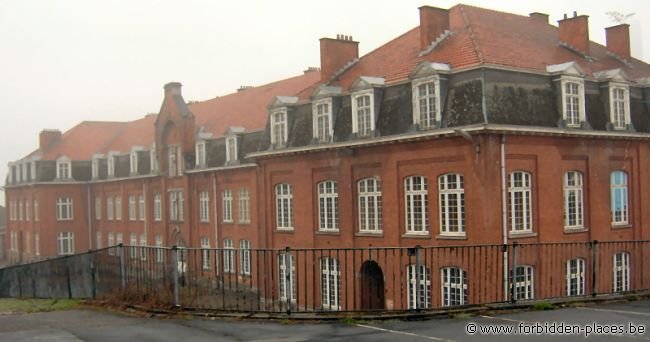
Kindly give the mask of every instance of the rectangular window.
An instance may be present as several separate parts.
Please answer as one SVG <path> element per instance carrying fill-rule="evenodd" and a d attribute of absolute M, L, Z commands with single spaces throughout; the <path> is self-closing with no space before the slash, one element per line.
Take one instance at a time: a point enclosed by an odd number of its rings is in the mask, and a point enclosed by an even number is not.
<path fill-rule="evenodd" d="M 378 233 L 382 231 L 382 202 L 381 181 L 377 178 L 366 178 L 368 179 L 363 179 L 358 182 L 358 199 L 359 221 L 359 232 L 365 232 Z"/>
<path fill-rule="evenodd" d="M 99 197 L 95 197 L 95 218 L 96 220 L 100 220 L 101 218 L 101 213 L 102 207 L 101 198 Z"/>
<path fill-rule="evenodd" d="M 240 252 L 239 250 L 240 258 L 240 273 L 243 275 L 251 275 L 251 252 L 250 250 L 251 246 L 250 241 L 246 240 L 240 240 Z"/>
<path fill-rule="evenodd" d="M 431 308 L 431 282 L 429 276 L 429 270 L 425 265 L 420 265 L 419 276 L 417 273 L 417 265 L 408 265 L 407 269 L 408 289 L 408 309 L 416 309 Z M 418 285 L 418 275 L 420 280 Z M 416 306 L 416 299 L 417 301 L 418 306 Z"/>
<path fill-rule="evenodd" d="M 19 203 L 18 220 L 21 221 L 23 220 L 23 200 L 20 200 Z"/>
<path fill-rule="evenodd" d="M 138 203 L 139 217 L 140 221 L 144 221 L 145 220 L 146 212 L 145 200 L 143 195 L 142 194 L 138 196 Z"/>
<path fill-rule="evenodd" d="M 580 229 L 584 227 L 583 212 L 584 212 L 583 203 L 583 176 L 581 172 L 577 171 L 570 171 L 565 173 L 564 178 L 564 224 L 566 229 Z"/>
<path fill-rule="evenodd" d="M 184 195 L 182 191 L 179 191 L 178 194 L 178 219 L 179 221 L 183 221 L 184 219 Z"/>
<path fill-rule="evenodd" d="M 168 146 L 168 176 L 171 177 L 179 176 L 182 174 L 181 169 L 180 146 Z"/>
<path fill-rule="evenodd" d="M 35 233 L 34 235 L 34 239 L 35 249 L 34 248 L 35 254 L 36 256 L 40 256 L 40 235 L 39 233 Z"/>
<path fill-rule="evenodd" d="M 227 162 L 230 162 L 238 160 L 237 136 L 226 137 L 226 158 Z"/>
<path fill-rule="evenodd" d="M 114 216 L 114 211 L 113 198 L 111 197 L 107 197 L 106 200 L 107 208 L 106 206 L 107 220 L 113 220 Z"/>
<path fill-rule="evenodd" d="M 278 288 L 280 300 L 284 301 L 288 301 L 290 296 L 292 304 L 296 302 L 296 294 L 295 273 L 295 269 L 294 256 L 285 252 L 283 252 L 278 255 L 278 278 L 279 284 Z"/>
<path fill-rule="evenodd" d="M 577 296 L 585 294 L 585 260 L 581 258 L 577 258 L 575 259 L 571 259 L 567 261 L 567 296 Z"/>
<path fill-rule="evenodd" d="M 115 158 L 117 158 L 113 155 L 109 155 L 107 159 L 107 173 L 108 177 L 113 177 L 115 174 Z"/>
<path fill-rule="evenodd" d="M 444 307 L 468 304 L 467 289 L 467 274 L 465 270 L 457 267 L 446 267 L 441 269 L 442 295 L 442 301 Z"/>
<path fill-rule="evenodd" d="M 30 206 L 30 200 L 26 200 L 24 206 L 25 204 L 25 219 L 26 221 L 30 221 L 31 217 Z"/>
<path fill-rule="evenodd" d="M 243 188 L 239 189 L 238 198 L 238 215 L 239 223 L 250 223 L 250 201 L 249 190 Z"/>
<path fill-rule="evenodd" d="M 59 197 L 56 203 L 57 213 L 56 217 L 58 221 L 71 220 L 73 219 L 73 202 L 71 198 L 67 197 Z"/>
<path fill-rule="evenodd" d="M 223 218 L 223 222 L 229 223 L 233 222 L 232 211 L 232 194 L 231 190 L 227 189 L 223 191 L 222 196 L 222 200 L 223 212 L 222 214 Z"/>
<path fill-rule="evenodd" d="M 209 238 L 205 237 L 202 237 L 201 240 L 201 259 L 202 269 L 204 270 L 208 270 L 211 268 L 210 263 L 210 243 Z"/>
<path fill-rule="evenodd" d="M 100 232 L 96 232 L 96 244 L 95 249 L 101 249 L 102 247 L 102 233 Z"/>
<path fill-rule="evenodd" d="M 39 204 L 38 200 L 34 200 L 34 205 L 33 203 L 34 211 L 34 221 L 38 222 L 39 220 Z"/>
<path fill-rule="evenodd" d="M 135 233 L 130 233 L 130 257 L 132 258 L 136 258 L 137 256 L 137 245 L 138 243 L 137 238 L 137 234 Z"/>
<path fill-rule="evenodd" d="M 405 178 L 404 182 L 405 192 L 405 205 L 406 227 L 406 232 L 414 234 L 424 234 L 428 233 L 428 188 L 427 179 L 422 176 L 413 176 Z"/>
<path fill-rule="evenodd" d="M 513 281 L 512 268 L 509 272 L 509 279 L 511 288 L 514 284 L 514 297 L 518 300 L 525 300 L 534 299 L 534 291 L 533 270 L 533 266 L 523 265 L 515 267 L 515 277 Z"/>
<path fill-rule="evenodd" d="M 140 256 L 142 261 L 146 261 L 147 260 L 147 256 L 148 250 L 146 247 L 147 246 L 147 242 L 146 235 L 143 233 L 141 233 L 140 236 L 140 247 L 141 245 L 140 252 Z"/>
<path fill-rule="evenodd" d="M 564 110 L 566 125 L 569 127 L 578 127 L 580 124 L 580 113 L 581 109 L 580 92 L 580 84 L 576 82 L 564 82 L 564 88 L 565 112 Z"/>
<path fill-rule="evenodd" d="M 131 221 L 135 221 L 136 219 L 136 200 L 134 195 L 130 195 L 129 198 L 129 211 L 128 209 L 129 219 Z"/>
<path fill-rule="evenodd" d="M 465 219 L 464 196 L 464 183 L 463 176 L 459 174 L 448 174 L 438 177 L 440 200 L 440 219 L 441 235 L 448 235 L 465 236 Z"/>
<path fill-rule="evenodd" d="M 123 235 L 120 231 L 120 233 L 116 233 L 116 244 L 118 245 L 123 243 Z"/>
<path fill-rule="evenodd" d="M 233 244 L 233 241 L 230 239 L 225 239 L 224 242 L 223 258 L 224 266 L 224 272 L 227 273 L 233 273 L 235 272 Z"/>
<path fill-rule="evenodd" d="M 205 142 L 201 141 L 196 143 L 196 166 L 204 166 L 206 165 Z"/>
<path fill-rule="evenodd" d="M 136 175 L 138 172 L 138 156 L 136 151 L 132 151 L 130 155 L 130 174 L 132 175 Z"/>
<path fill-rule="evenodd" d="M 363 95 L 355 98 L 356 107 L 356 111 L 355 113 L 356 117 L 357 129 L 356 133 L 357 133 L 359 137 L 364 137 L 369 136 L 373 128 L 372 122 L 371 103 L 371 95 Z"/>
<path fill-rule="evenodd" d="M 200 204 L 199 208 L 200 220 L 202 222 L 209 222 L 209 193 L 206 191 L 202 191 L 204 192 L 200 192 L 199 198 L 200 198 L 199 204 Z"/>
<path fill-rule="evenodd" d="M 122 211 L 121 198 L 122 197 L 116 196 L 114 201 L 115 207 L 115 219 L 118 220 L 122 220 Z"/>
<path fill-rule="evenodd" d="M 313 127 L 314 133 L 314 139 L 319 142 L 331 142 L 332 134 L 332 127 L 331 98 L 323 101 L 315 102 L 313 106 L 314 118 L 314 123 Z"/>
<path fill-rule="evenodd" d="M 336 181 L 325 181 L 318 184 L 318 198 L 319 220 L 319 231 L 338 231 L 339 227 L 338 190 Z"/>
<path fill-rule="evenodd" d="M 627 173 L 620 171 L 613 171 L 610 176 L 610 186 L 611 208 L 612 225 L 624 225 L 628 224 L 628 202 Z"/>
<path fill-rule="evenodd" d="M 613 273 L 613 292 L 624 292 L 630 290 L 630 257 L 629 253 L 625 252 L 622 252 L 614 254 L 613 259 L 613 266 L 614 264 Z"/>
<path fill-rule="evenodd" d="M 340 266 L 338 260 L 330 257 L 321 258 L 321 303 L 323 308 L 330 310 L 341 310 L 340 303 L 341 290 L 340 277 Z"/>
<path fill-rule="evenodd" d="M 532 205 L 531 182 L 531 177 L 530 173 L 519 171 L 510 173 L 508 187 L 508 201 L 510 229 L 511 234 L 512 233 L 532 232 Z"/>
<path fill-rule="evenodd" d="M 74 254 L 74 232 L 59 232 L 57 239 L 57 255 L 69 255 Z"/>
<path fill-rule="evenodd" d="M 162 206 L 161 195 L 159 194 L 155 194 L 154 197 L 154 220 L 157 221 L 161 221 L 162 217 Z"/>
<path fill-rule="evenodd" d="M 436 88 L 436 81 L 425 80 L 424 82 L 419 82 L 414 84 L 413 94 L 415 98 L 414 105 L 415 112 L 414 123 L 418 125 L 420 129 L 434 128 L 436 125 L 436 121 L 439 121 L 438 108 L 438 102 Z"/>
<path fill-rule="evenodd" d="M 287 139 L 287 114 L 285 110 L 272 112 L 271 117 L 272 126 L 271 129 L 271 140 L 272 145 L 276 148 L 281 148 L 285 146 Z"/>
<path fill-rule="evenodd" d="M 629 123 L 629 113 L 628 115 L 629 100 L 627 92 L 627 88 L 621 87 L 610 87 L 611 89 L 610 98 L 611 104 L 610 108 L 611 112 L 611 121 L 614 129 L 625 129 Z"/>
<path fill-rule="evenodd" d="M 107 235 L 107 247 L 112 247 L 116 245 L 115 242 L 115 238 L 113 233 L 112 232 L 108 232 Z M 109 248 L 108 250 L 108 254 L 112 256 L 113 255 L 115 254 L 114 248 Z"/>
<path fill-rule="evenodd" d="M 93 158 L 91 164 L 91 173 L 92 179 L 97 179 L 99 176 L 99 160 L 95 158 Z"/>
<path fill-rule="evenodd" d="M 292 188 L 290 184 L 285 183 L 276 185 L 275 189 L 276 199 L 276 229 L 281 230 L 293 230 L 293 217 L 292 198 L 293 200 L 292 192 Z"/>
<path fill-rule="evenodd" d="M 71 164 L 69 160 L 64 160 L 66 161 L 57 161 L 57 179 L 63 180 L 70 179 L 70 164 Z"/>
<path fill-rule="evenodd" d="M 170 192 L 169 195 L 170 201 L 169 199 L 170 209 L 169 207 L 170 219 L 171 221 L 175 221 L 178 220 L 178 203 L 177 192 Z"/>
<path fill-rule="evenodd" d="M 153 144 L 150 151 L 150 158 L 151 172 L 154 173 L 158 171 L 158 161 L 157 157 L 156 148 L 155 144 Z"/>
<path fill-rule="evenodd" d="M 155 235 L 156 256 L 156 262 L 161 264 L 164 260 L 164 253 L 162 235 L 157 234 L 159 235 Z"/>

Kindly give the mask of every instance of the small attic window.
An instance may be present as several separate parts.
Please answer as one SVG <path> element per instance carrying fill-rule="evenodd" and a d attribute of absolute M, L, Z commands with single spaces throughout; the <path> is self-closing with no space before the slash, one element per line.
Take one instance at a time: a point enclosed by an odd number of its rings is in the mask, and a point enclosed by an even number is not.
<path fill-rule="evenodd" d="M 69 158 L 65 157 L 62 157 L 58 159 L 56 163 L 57 177 L 58 180 L 67 180 L 72 178 L 71 175 L 71 162 Z"/>
<path fill-rule="evenodd" d="M 150 159 L 151 171 L 152 173 L 157 172 L 159 168 L 158 163 L 156 152 L 156 147 L 155 143 L 153 144 L 152 144 L 150 152 Z"/>
<path fill-rule="evenodd" d="M 130 174 L 132 175 L 136 175 L 138 172 L 138 156 L 137 151 L 133 150 L 130 154 Z"/>
<path fill-rule="evenodd" d="M 238 154 L 237 137 L 234 135 L 226 138 L 226 162 L 229 163 L 234 162 L 238 160 Z"/>
<path fill-rule="evenodd" d="M 206 145 L 205 141 L 200 141 L 195 144 L 196 161 L 196 166 L 198 167 L 202 167 L 206 165 Z"/>
<path fill-rule="evenodd" d="M 374 106 L 374 91 L 371 89 L 352 94 L 352 120 L 353 128 L 352 132 L 357 134 L 360 137 L 368 137 L 375 129 Z"/>
<path fill-rule="evenodd" d="M 567 127 L 580 127 L 580 124 L 586 120 L 585 109 L 584 80 L 580 78 L 566 76 L 562 76 L 561 80 L 562 94 L 563 116 Z"/>
<path fill-rule="evenodd" d="M 107 173 L 108 177 L 114 177 L 115 175 L 115 160 L 116 156 L 113 154 L 109 154 L 108 158 L 107 159 Z"/>
<path fill-rule="evenodd" d="M 276 110 L 271 113 L 271 143 L 274 148 L 281 148 L 285 147 L 288 139 L 287 134 L 287 112 L 286 108 L 281 108 Z"/>
<path fill-rule="evenodd" d="M 92 159 L 91 166 L 92 179 L 96 179 L 99 178 L 99 160 L 96 156 Z"/>
<path fill-rule="evenodd" d="M 440 85 L 440 81 L 438 76 L 431 76 L 415 80 L 412 83 L 413 105 L 413 124 L 417 125 L 421 129 L 426 129 L 435 128 L 441 120 L 441 108 Z"/>
<path fill-rule="evenodd" d="M 610 105 L 610 120 L 614 129 L 617 130 L 626 130 L 631 123 L 630 118 L 629 88 L 626 84 L 610 83 L 609 87 Z"/>
<path fill-rule="evenodd" d="M 314 101 L 312 105 L 313 119 L 313 138 L 320 143 L 331 142 L 333 134 L 332 111 L 332 98 L 326 98 L 318 101 Z"/>

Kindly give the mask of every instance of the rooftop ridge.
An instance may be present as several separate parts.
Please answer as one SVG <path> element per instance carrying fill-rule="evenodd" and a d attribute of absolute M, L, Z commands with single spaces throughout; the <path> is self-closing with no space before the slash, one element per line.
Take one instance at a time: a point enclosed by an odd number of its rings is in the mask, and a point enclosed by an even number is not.
<path fill-rule="evenodd" d="M 485 64 L 485 60 L 484 58 L 474 31 L 472 27 L 471 23 L 464 9 L 464 5 L 460 5 L 458 9 L 461 13 L 463 20 L 465 23 L 471 42 L 480 64 L 481 65 Z M 476 7 L 474 7 L 480 9 L 482 8 Z"/>

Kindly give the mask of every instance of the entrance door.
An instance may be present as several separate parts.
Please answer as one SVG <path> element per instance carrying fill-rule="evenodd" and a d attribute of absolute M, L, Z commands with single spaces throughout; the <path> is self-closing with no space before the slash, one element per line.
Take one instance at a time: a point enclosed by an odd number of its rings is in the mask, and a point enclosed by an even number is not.
<path fill-rule="evenodd" d="M 373 261 L 366 261 L 362 264 L 361 271 L 361 286 L 360 290 L 361 300 L 361 305 L 363 310 L 380 310 L 385 309 L 384 282 L 383 277 L 383 273 L 379 265 Z"/>

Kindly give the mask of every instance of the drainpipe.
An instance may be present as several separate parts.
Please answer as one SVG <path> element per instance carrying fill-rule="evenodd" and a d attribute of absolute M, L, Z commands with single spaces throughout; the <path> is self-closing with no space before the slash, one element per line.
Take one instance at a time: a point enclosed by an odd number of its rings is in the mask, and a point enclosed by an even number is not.
<path fill-rule="evenodd" d="M 143 221 L 144 229 L 145 241 L 145 245 L 147 245 L 148 237 L 147 231 L 147 227 L 148 219 L 147 221 L 148 212 L 146 204 L 147 202 L 146 182 L 143 178 L 142 184 L 142 188 L 144 203 L 145 208 L 144 213 Z M 138 211 L 140 211 L 140 209 L 138 206 Z M 140 204 L 139 202 L 138 205 Z"/>
<path fill-rule="evenodd" d="M 91 188 L 90 190 L 91 185 L 87 183 L 87 213 L 88 235 L 88 249 L 91 250 L 92 248 L 92 220 L 91 205 L 90 200 L 91 202 Z"/>
<path fill-rule="evenodd" d="M 214 210 L 214 217 L 215 239 L 215 248 L 218 248 L 219 244 L 219 229 L 218 231 L 219 226 L 218 223 L 219 221 L 217 217 L 217 187 L 216 182 L 217 184 L 217 179 L 216 172 L 212 172 L 213 178 L 213 192 L 214 202 L 213 206 Z"/>
<path fill-rule="evenodd" d="M 507 213 L 507 203 L 506 199 L 507 194 L 506 185 L 506 176 L 505 153 L 505 135 L 501 134 L 500 151 L 501 182 L 502 206 L 502 242 L 504 246 L 508 244 L 508 236 Z M 507 248 L 504 247 L 503 254 L 503 288 L 505 299 L 507 299 L 508 279 L 508 253 Z"/>

